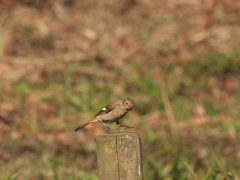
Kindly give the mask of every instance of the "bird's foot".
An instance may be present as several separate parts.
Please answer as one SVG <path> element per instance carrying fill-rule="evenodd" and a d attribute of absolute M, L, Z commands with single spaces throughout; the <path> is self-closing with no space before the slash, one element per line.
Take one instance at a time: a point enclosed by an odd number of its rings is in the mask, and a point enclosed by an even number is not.
<path fill-rule="evenodd" d="M 108 127 L 104 128 L 105 131 L 115 131 L 117 129 L 112 129 Z"/>

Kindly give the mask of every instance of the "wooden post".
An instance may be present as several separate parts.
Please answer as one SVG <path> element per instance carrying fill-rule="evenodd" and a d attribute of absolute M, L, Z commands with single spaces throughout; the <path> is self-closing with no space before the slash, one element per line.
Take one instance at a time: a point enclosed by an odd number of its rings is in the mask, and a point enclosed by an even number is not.
<path fill-rule="evenodd" d="M 129 132 L 113 132 L 113 133 L 101 135 L 97 137 L 97 154 L 99 173 L 99 180 L 143 180 L 142 168 L 141 155 L 141 144 L 140 139 L 137 133 Z"/>

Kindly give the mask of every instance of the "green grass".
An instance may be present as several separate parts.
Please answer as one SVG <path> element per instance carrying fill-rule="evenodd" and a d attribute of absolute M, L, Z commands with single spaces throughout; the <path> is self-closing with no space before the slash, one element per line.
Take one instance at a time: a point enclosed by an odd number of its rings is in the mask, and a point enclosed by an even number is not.
<path fill-rule="evenodd" d="M 240 60 L 239 53 L 237 52 L 232 52 L 227 53 L 214 53 L 208 54 L 202 57 L 195 61 L 190 61 L 184 65 L 187 73 L 190 77 L 202 77 L 202 76 L 206 77 L 210 77 L 215 76 L 220 77 L 225 75 L 238 74 L 240 73 L 240 69 L 238 68 L 240 64 Z"/>
<path fill-rule="evenodd" d="M 85 64 L 77 63 L 66 63 L 65 71 L 55 71 L 51 66 L 48 70 L 47 74 L 39 83 L 33 83 L 27 80 L 14 83 L 10 92 L 6 92 L 9 96 L 2 96 L 3 102 L 10 102 L 16 109 L 16 116 L 11 128 L 4 129 L 8 134 L 8 141 L 4 141 L 2 145 L 13 157 L 0 166 L 1 174 L 1 179 L 50 179 L 73 179 L 93 180 L 97 179 L 97 168 L 95 139 L 102 126 L 94 125 L 78 133 L 73 132 L 74 128 L 81 123 L 95 115 L 104 105 L 117 99 L 125 97 L 132 97 L 136 103 L 135 111 L 136 115 L 132 117 L 134 122 L 138 122 L 141 129 L 138 132 L 143 140 L 143 167 L 145 180 L 180 180 L 205 179 L 224 180 L 237 179 L 240 175 L 238 171 L 239 167 L 236 151 L 240 146 L 236 143 L 239 136 L 239 94 L 239 88 L 234 89 L 233 94 L 226 91 L 230 97 L 224 100 L 214 97 L 211 93 L 212 87 L 207 84 L 208 78 L 212 77 L 227 80 L 233 76 L 239 76 L 237 55 L 220 54 L 203 56 L 198 60 L 190 61 L 183 65 L 177 65 L 169 67 L 161 72 L 166 73 L 166 91 L 177 122 L 177 128 L 172 130 L 168 123 L 165 106 L 162 100 L 161 88 L 157 82 L 158 78 L 154 73 L 159 67 L 152 71 L 140 72 L 138 68 L 144 65 L 137 63 L 132 63 L 133 75 L 123 80 L 119 79 L 119 75 L 113 69 L 107 72 L 100 72 L 97 76 L 93 73 L 86 73 L 95 71 L 98 65 L 94 62 Z M 191 121 L 195 114 L 196 105 L 200 105 L 206 110 L 204 115 L 211 120 L 204 125 L 198 125 Z M 158 112 L 161 118 L 154 121 L 161 121 L 157 126 L 151 124 L 152 119 L 147 117 L 152 112 Z M 184 73 L 175 78 L 172 72 L 175 68 L 181 66 Z M 29 99 L 31 94 L 35 94 L 37 97 L 32 104 Z M 120 85 L 123 91 L 118 94 L 116 90 Z M 127 115 L 124 122 L 128 124 L 127 120 L 131 115 Z M 37 110 L 37 116 L 31 115 Z M 113 77 L 108 77 L 110 73 Z"/>

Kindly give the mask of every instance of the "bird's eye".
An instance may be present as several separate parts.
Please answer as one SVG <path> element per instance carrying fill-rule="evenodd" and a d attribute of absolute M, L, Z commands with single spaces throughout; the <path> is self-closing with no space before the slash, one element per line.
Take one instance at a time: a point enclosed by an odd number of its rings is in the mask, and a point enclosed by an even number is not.
<path fill-rule="evenodd" d="M 124 103 L 127 104 L 128 104 L 128 102 Z"/>

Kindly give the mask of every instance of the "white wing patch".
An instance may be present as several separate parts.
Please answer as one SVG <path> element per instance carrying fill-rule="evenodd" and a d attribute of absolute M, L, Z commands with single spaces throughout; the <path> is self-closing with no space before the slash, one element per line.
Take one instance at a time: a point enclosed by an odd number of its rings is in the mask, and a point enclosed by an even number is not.
<path fill-rule="evenodd" d="M 108 111 L 105 106 L 104 109 L 103 107 L 101 111 Z M 107 112 L 110 113 L 112 113 L 112 111 Z"/>

